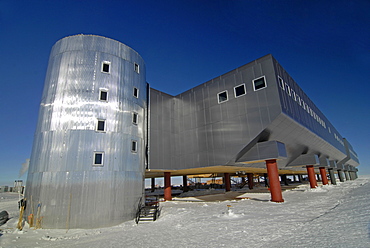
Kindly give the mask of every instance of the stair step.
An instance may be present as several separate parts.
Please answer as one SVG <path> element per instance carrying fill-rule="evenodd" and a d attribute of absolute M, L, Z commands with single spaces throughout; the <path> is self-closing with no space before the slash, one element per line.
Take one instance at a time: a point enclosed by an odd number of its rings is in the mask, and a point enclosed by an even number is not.
<path fill-rule="evenodd" d="M 140 221 L 153 221 L 153 218 L 140 218 Z"/>
<path fill-rule="evenodd" d="M 146 206 L 140 206 L 140 203 L 139 205 L 139 209 L 137 213 L 136 219 L 136 223 L 138 223 L 141 221 L 147 222 L 150 221 L 154 221 L 158 218 L 160 213 L 158 197 L 157 197 L 154 199 L 152 199 L 153 197 L 149 198 L 148 197 L 145 201 Z"/>

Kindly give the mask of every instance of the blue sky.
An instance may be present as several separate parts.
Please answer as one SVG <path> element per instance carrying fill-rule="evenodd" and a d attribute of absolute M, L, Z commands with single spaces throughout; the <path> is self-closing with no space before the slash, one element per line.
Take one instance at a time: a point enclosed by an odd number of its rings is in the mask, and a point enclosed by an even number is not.
<path fill-rule="evenodd" d="M 0 150 L 0 185 L 12 184 L 18 177 L 21 165 L 30 156 L 50 50 L 56 41 L 66 36 L 78 34 L 96 34 L 115 39 L 133 48 L 144 58 L 147 68 L 147 80 L 153 88 L 175 95 L 265 55 L 271 53 L 295 80 L 344 137 L 352 144 L 360 159 L 360 174 L 370 174 L 370 124 L 370 105 L 369 101 L 370 79 L 370 1 L 335 0 L 331 1 L 319 0 L 302 1 L 296 0 L 226 1 L 209 0 L 147 1 L 68 1 L 30 1 L 0 0 L 0 57 L 2 61 L 0 68 L 0 83 L 2 91 L 0 101 L 1 127 Z M 26 174 L 20 178 L 26 180 Z"/>

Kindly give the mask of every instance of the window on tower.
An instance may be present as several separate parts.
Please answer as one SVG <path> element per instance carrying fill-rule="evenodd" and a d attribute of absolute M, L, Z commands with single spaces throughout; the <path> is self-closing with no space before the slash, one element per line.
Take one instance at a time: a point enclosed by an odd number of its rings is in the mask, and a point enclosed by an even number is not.
<path fill-rule="evenodd" d="M 134 86 L 133 92 L 133 96 L 136 98 L 140 97 L 139 96 L 139 89 L 135 87 Z"/>
<path fill-rule="evenodd" d="M 103 132 L 105 132 L 106 125 L 104 124 L 106 124 L 106 120 L 98 119 L 96 127 L 96 131 Z"/>
<path fill-rule="evenodd" d="M 93 164 L 94 166 L 98 166 L 102 167 L 103 165 L 104 156 L 104 152 L 94 152 L 94 157 Z"/>
<path fill-rule="evenodd" d="M 100 89 L 99 92 L 99 100 L 102 101 L 108 101 L 108 90 L 104 89 Z"/>
<path fill-rule="evenodd" d="M 106 73 L 110 73 L 110 64 L 112 64 L 108 61 L 104 61 L 102 64 L 102 72 Z"/>
<path fill-rule="evenodd" d="M 131 152 L 136 153 L 137 153 L 138 145 L 137 146 L 137 141 L 136 140 L 132 140 L 131 143 Z"/>

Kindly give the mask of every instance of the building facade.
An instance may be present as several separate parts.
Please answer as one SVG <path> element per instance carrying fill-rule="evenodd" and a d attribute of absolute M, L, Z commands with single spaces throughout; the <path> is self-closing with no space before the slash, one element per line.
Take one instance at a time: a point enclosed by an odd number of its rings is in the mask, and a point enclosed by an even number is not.
<path fill-rule="evenodd" d="M 271 55 L 267 55 L 178 95 L 173 96 L 149 87 L 145 77 L 145 63 L 138 53 L 120 42 L 94 35 L 78 35 L 63 38 L 54 45 L 51 54 L 42 98 L 26 187 L 26 196 L 31 206 L 27 207 L 27 214 L 42 215 L 44 228 L 90 228 L 114 225 L 133 218 L 144 191 L 144 178 L 165 177 L 165 199 L 170 200 L 170 176 L 185 176 L 209 173 L 227 178 L 241 173 L 254 174 L 268 174 L 273 201 L 282 202 L 279 175 L 294 174 L 308 174 L 314 186 L 314 174 L 320 173 L 324 180 L 329 172 L 333 185 L 336 173 L 341 179 L 355 179 L 359 161 L 355 152 L 349 142 L 343 138 L 330 122 L 275 59 Z"/>

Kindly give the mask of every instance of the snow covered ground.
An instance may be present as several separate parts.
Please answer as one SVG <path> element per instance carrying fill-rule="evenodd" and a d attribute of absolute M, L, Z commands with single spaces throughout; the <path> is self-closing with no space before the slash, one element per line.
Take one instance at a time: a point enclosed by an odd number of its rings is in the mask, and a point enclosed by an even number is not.
<path fill-rule="evenodd" d="M 18 218 L 17 202 L 18 198 L 17 194 L 5 193 L 0 193 L 0 211 L 7 210 L 12 218 L 4 225 L 0 227 L 0 247 L 133 247 L 312 247 L 370 247 L 370 177 L 361 177 L 354 181 L 347 181 L 334 186 L 330 185 L 311 190 L 306 185 L 283 193 L 284 203 L 275 203 L 269 202 L 269 194 L 246 194 L 250 199 L 209 202 L 196 201 L 192 202 L 173 200 L 175 201 L 161 203 L 162 210 L 160 218 L 156 221 L 136 224 L 133 220 L 110 228 L 66 230 L 58 229 L 40 229 L 36 230 L 25 227 L 22 232 L 15 229 Z M 231 205 L 229 212 L 227 205 Z"/>

